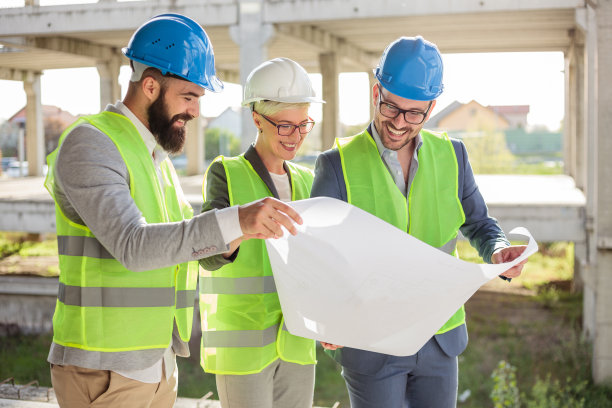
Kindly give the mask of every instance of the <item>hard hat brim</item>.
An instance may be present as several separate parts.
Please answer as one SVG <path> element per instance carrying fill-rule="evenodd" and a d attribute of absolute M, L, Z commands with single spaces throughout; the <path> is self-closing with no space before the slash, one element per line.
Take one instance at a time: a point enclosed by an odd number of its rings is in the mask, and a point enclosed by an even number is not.
<path fill-rule="evenodd" d="M 311 97 L 298 96 L 294 97 L 269 97 L 271 98 L 260 97 L 250 98 L 245 100 L 240 104 L 243 106 L 247 106 L 253 103 L 266 100 L 284 103 L 326 103 L 325 101 L 317 97 Z"/>

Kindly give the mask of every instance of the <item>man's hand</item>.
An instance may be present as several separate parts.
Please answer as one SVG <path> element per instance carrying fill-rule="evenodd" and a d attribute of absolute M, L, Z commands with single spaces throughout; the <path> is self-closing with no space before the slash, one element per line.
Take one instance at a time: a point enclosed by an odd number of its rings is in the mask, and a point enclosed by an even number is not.
<path fill-rule="evenodd" d="M 322 346 L 324 348 L 328 350 L 334 350 L 339 349 L 344 347 L 342 346 L 337 345 L 333 344 L 324 342 L 320 342 L 320 343 Z"/>
<path fill-rule="evenodd" d="M 520 245 L 518 246 L 512 246 L 504 248 L 499 249 L 494 252 L 491 258 L 492 263 L 497 264 L 511 261 L 518 257 L 523 253 L 526 248 L 526 245 Z M 509 278 L 515 278 L 520 276 L 522 270 L 524 265 L 527 261 L 527 258 L 521 262 L 505 272 L 500 275 Z"/>
<path fill-rule="evenodd" d="M 239 207 L 239 220 L 242 231 L 244 235 L 242 239 L 249 239 L 254 238 L 258 239 L 277 238 L 283 235 L 281 227 L 282 225 L 293 235 L 297 235 L 297 229 L 294 223 L 302 224 L 302 220 L 300 216 L 290 205 L 271 197 L 268 197 L 243 205 Z"/>

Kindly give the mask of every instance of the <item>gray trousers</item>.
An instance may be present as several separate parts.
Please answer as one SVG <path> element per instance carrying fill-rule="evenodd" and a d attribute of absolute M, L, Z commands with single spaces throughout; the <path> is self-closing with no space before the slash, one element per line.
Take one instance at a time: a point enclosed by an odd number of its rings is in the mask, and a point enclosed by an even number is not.
<path fill-rule="evenodd" d="M 432 337 L 415 355 L 403 357 L 388 356 L 386 362 L 378 372 L 368 375 L 354 371 L 344 366 L 342 374 L 346 382 L 352 408 L 456 408 L 458 377 L 458 366 L 457 357 L 450 357 L 441 349 L 437 341 Z"/>
<path fill-rule="evenodd" d="M 315 369 L 315 364 L 303 365 L 287 362 L 278 359 L 258 373 L 243 375 L 216 375 L 216 384 L 222 408 L 311 408 L 313 404 Z"/>

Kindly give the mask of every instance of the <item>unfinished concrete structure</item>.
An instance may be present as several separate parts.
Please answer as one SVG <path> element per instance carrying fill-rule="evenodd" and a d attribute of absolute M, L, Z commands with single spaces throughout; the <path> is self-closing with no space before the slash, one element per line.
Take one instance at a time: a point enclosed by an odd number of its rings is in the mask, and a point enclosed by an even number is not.
<path fill-rule="evenodd" d="M 43 69 L 95 66 L 100 74 L 101 107 L 118 99 L 120 92 L 117 78 L 120 65 L 126 63 L 120 52 L 135 28 L 153 15 L 166 12 L 178 12 L 192 17 L 205 27 L 214 45 L 220 77 L 228 82 L 243 82 L 252 68 L 268 58 L 284 55 L 299 62 L 309 71 L 322 73 L 324 100 L 322 149 L 328 148 L 339 133 L 338 112 L 338 73 L 350 71 L 371 72 L 385 46 L 398 36 L 419 34 L 437 43 L 442 52 L 563 51 L 566 61 L 565 161 L 567 172 L 586 196 L 586 205 L 502 205 L 496 217 L 518 223 L 528 220 L 539 230 L 533 231 L 541 240 L 571 240 L 576 242 L 577 266 L 584 283 L 584 330 L 594 343 L 593 374 L 597 382 L 612 381 L 612 278 L 612 182 L 612 161 L 602 159 L 612 154 L 612 138 L 608 137 L 612 116 L 608 113 L 612 98 L 612 0 L 537 0 L 526 2 L 499 0 L 493 2 L 473 0 L 408 2 L 401 0 L 169 0 L 122 2 L 103 0 L 91 4 L 40 7 L 38 0 L 25 0 L 23 7 L 0 9 L 0 78 L 23 81 L 27 97 L 27 152 L 30 175 L 41 174 L 43 161 L 40 78 Z M 188 137 L 193 146 L 187 148 L 190 175 L 203 172 L 203 136 Z M 252 142 L 255 134 L 248 112 L 243 110 L 243 149 Z M 194 133 L 201 132 L 201 127 L 193 124 Z"/>

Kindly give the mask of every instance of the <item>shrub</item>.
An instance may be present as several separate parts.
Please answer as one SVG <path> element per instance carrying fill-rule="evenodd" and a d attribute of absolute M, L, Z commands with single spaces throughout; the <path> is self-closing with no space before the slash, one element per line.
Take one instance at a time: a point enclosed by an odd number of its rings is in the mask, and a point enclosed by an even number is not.
<path fill-rule="evenodd" d="M 501 360 L 493 371 L 491 376 L 494 381 L 494 386 L 490 396 L 495 408 L 520 408 L 520 401 L 516 378 L 516 368 L 505 361 Z"/>

